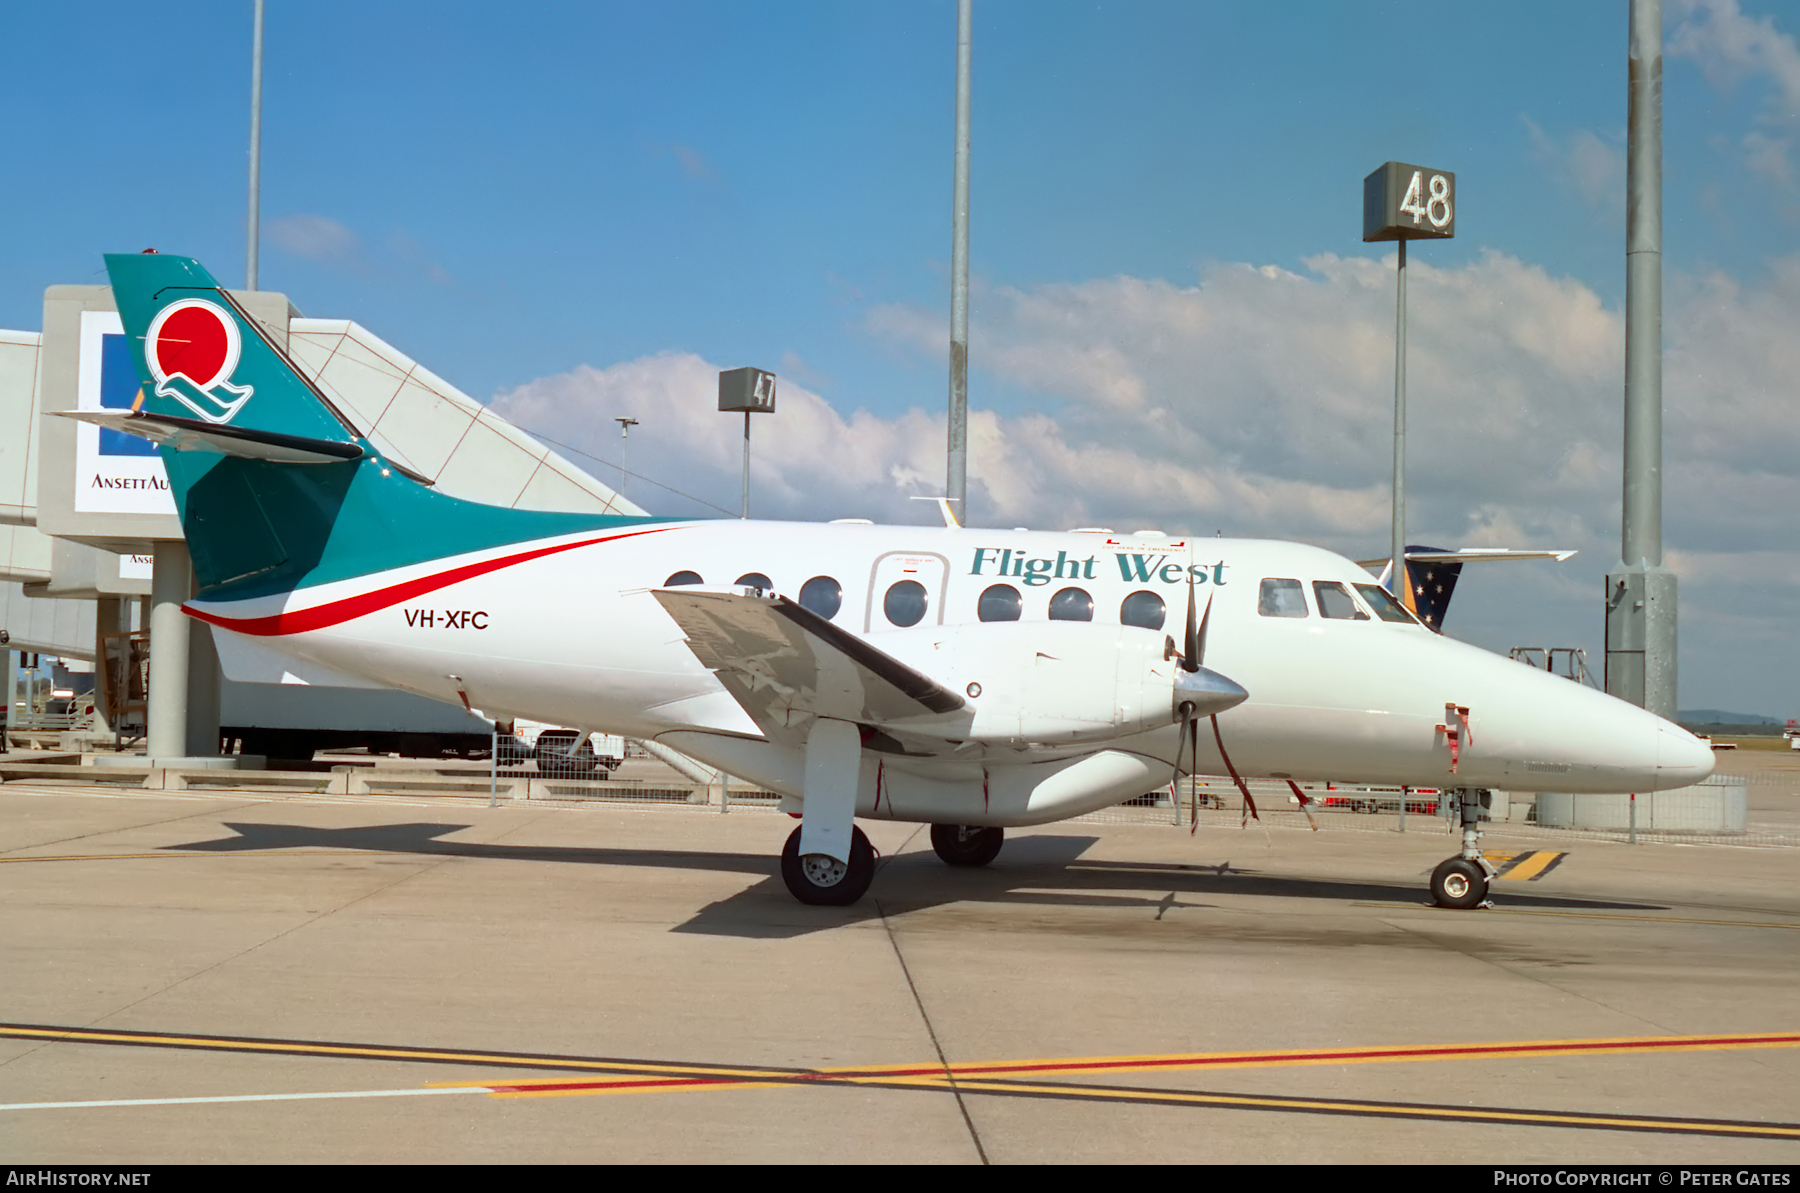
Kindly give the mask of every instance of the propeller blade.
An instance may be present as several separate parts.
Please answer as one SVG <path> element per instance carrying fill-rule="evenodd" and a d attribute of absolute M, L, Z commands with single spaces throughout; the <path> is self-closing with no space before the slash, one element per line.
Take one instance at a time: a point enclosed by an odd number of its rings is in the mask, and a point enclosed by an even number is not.
<path fill-rule="evenodd" d="M 1212 594 L 1210 594 L 1195 637 L 1195 648 L 1193 656 L 1194 666 L 1196 670 L 1203 664 L 1205 655 L 1212 600 Z"/>
<path fill-rule="evenodd" d="M 1184 727 L 1191 741 L 1191 754 L 1197 769 L 1198 751 L 1198 718 L 1190 715 Z M 1197 832 L 1199 798 L 1196 784 L 1190 783 L 1191 801 L 1191 813 L 1190 836 Z"/>
<path fill-rule="evenodd" d="M 1190 571 L 1188 578 L 1188 588 L 1182 658 L 1182 667 L 1191 672 L 1197 670 L 1200 665 L 1199 652 L 1203 647 L 1196 621 L 1195 588 L 1193 576 Z M 1209 598 L 1208 613 L 1210 612 L 1210 596 Z"/>

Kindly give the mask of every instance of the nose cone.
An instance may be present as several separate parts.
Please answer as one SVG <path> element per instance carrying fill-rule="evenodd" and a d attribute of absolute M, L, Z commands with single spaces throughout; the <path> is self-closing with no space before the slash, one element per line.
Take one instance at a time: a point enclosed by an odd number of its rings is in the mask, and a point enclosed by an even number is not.
<path fill-rule="evenodd" d="M 1194 716 L 1205 717 L 1215 715 L 1235 706 L 1248 698 L 1249 693 L 1234 681 L 1204 666 L 1190 672 L 1184 668 L 1176 669 L 1174 704 L 1178 711 L 1183 703 L 1194 704 Z"/>
<path fill-rule="evenodd" d="M 1713 772 L 1716 760 L 1709 745 L 1678 726 L 1666 721 L 1659 721 L 1657 735 L 1657 791 L 1699 783 Z"/>

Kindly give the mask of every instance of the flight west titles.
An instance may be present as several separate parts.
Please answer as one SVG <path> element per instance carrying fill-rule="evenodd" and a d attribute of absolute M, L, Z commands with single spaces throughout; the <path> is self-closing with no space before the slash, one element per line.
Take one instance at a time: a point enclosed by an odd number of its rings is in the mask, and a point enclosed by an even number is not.
<path fill-rule="evenodd" d="M 1033 556 L 1007 548 L 980 547 L 974 550 L 970 574 L 1017 578 L 1028 586 L 1041 586 L 1056 580 L 1095 580 L 1103 569 L 1096 554 L 1083 559 L 1069 557 L 1066 551 L 1058 551 L 1054 558 Z M 1225 562 L 1189 565 L 1168 554 L 1119 554 L 1111 556 L 1123 582 L 1146 584 L 1155 581 L 1170 585 L 1188 582 L 1190 576 L 1194 584 L 1224 585 Z"/>
<path fill-rule="evenodd" d="M 484 610 L 415 608 L 405 608 L 403 612 L 408 626 L 421 629 L 484 630 L 488 628 L 488 612 Z"/>

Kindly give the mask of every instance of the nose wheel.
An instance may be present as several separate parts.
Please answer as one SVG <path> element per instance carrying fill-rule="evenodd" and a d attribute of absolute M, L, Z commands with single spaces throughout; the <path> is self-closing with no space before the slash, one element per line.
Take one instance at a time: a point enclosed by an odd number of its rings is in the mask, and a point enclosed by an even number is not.
<path fill-rule="evenodd" d="M 1493 871 L 1479 849 L 1480 823 L 1484 809 L 1491 804 L 1490 792 L 1468 789 L 1459 789 L 1448 793 L 1460 810 L 1463 844 L 1461 855 L 1442 862 L 1432 873 L 1430 888 L 1433 902 L 1441 908 L 1470 909 L 1487 905 Z"/>
<path fill-rule="evenodd" d="M 1480 906 L 1486 899 L 1490 882 L 1481 866 L 1460 857 L 1445 860 L 1433 872 L 1430 885 L 1433 900 L 1438 906 L 1457 909 L 1467 909 Z"/>
<path fill-rule="evenodd" d="M 983 866 L 992 862 L 1000 851 L 1004 841 L 1004 830 L 1000 828 L 946 824 L 932 824 L 930 837 L 935 853 L 946 863 L 953 866 Z"/>
<path fill-rule="evenodd" d="M 855 902 L 869 889 L 874 872 L 874 852 L 871 844 L 860 828 L 852 829 L 849 861 L 842 861 L 821 853 L 800 855 L 799 847 L 802 829 L 796 827 L 787 840 L 781 858 L 781 874 L 790 893 L 802 903 L 826 906 L 846 906 Z"/>

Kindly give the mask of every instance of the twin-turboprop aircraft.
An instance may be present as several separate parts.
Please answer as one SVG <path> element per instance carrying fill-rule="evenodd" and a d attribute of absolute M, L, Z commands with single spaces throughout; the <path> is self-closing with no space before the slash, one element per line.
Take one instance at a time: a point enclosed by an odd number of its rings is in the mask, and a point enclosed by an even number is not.
<path fill-rule="evenodd" d="M 269 665 L 313 682 L 394 686 L 485 711 L 655 740 L 775 791 L 802 817 L 782 853 L 782 877 L 805 903 L 850 904 L 869 888 L 875 861 L 856 817 L 929 823 L 934 849 L 950 865 L 984 865 L 998 854 L 1004 829 L 1075 817 L 1160 788 L 1177 772 L 1430 786 L 1452 790 L 1463 812 L 1463 850 L 1433 875 L 1433 897 L 1449 907 L 1481 904 L 1491 876 L 1475 841 L 1486 790 L 1651 791 L 1694 783 L 1711 772 L 1711 751 L 1684 730 L 1622 701 L 1438 635 L 1351 561 L 1318 548 L 1276 541 L 892 526 L 615 517 L 502 509 L 440 495 L 390 460 L 298 370 L 194 259 L 142 254 L 106 258 L 118 307 L 146 390 L 136 411 L 77 414 L 159 442 L 199 582 L 187 612 L 212 626 L 227 672 L 248 679 Z"/>

